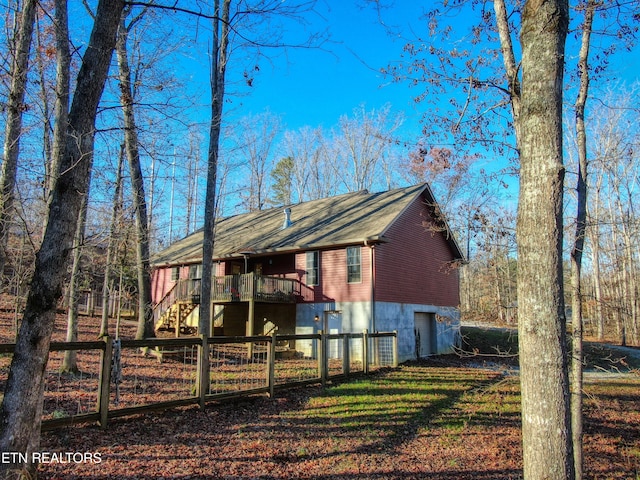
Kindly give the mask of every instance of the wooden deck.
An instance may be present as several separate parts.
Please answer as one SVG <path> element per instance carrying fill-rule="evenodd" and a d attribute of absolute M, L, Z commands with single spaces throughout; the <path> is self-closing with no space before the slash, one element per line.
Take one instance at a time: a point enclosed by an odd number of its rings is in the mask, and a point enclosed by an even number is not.
<path fill-rule="evenodd" d="M 215 303 L 227 303 L 252 301 L 275 303 L 295 303 L 296 298 L 299 294 L 299 283 L 290 279 L 257 275 L 253 273 L 246 274 L 219 276 L 214 277 L 212 288 L 212 301 Z"/>

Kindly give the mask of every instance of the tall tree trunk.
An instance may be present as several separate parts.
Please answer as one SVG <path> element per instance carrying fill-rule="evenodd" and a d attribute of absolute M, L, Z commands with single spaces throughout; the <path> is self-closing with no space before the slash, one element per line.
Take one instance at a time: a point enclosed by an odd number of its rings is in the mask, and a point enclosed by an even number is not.
<path fill-rule="evenodd" d="M 616 321 L 617 332 L 620 337 L 620 343 L 623 347 L 627 345 L 626 320 L 627 312 L 628 290 L 626 257 L 625 252 L 626 244 L 624 236 L 619 230 L 624 228 L 624 222 L 622 218 L 616 215 L 616 207 L 618 207 L 618 197 L 614 200 L 610 200 L 609 211 L 609 216 L 611 223 L 616 222 L 610 233 L 609 240 L 611 254 L 615 269 L 611 277 L 609 289 L 611 293 L 606 296 L 610 299 L 611 306 L 614 310 L 613 315 Z M 614 194 L 618 195 L 617 189 L 615 188 Z"/>
<path fill-rule="evenodd" d="M 517 227 L 518 265 L 519 350 L 521 371 L 523 456 L 524 476 L 528 479 L 565 480 L 574 478 L 571 426 L 562 268 L 562 208 L 564 171 L 562 145 L 562 116 L 564 49 L 568 26 L 568 4 L 566 0 L 552 0 L 545 2 L 529 0 L 524 5 L 520 38 L 522 49 L 522 80 L 521 109 L 518 121 L 520 160 L 520 186 Z"/>
<path fill-rule="evenodd" d="M 40 91 L 39 91 L 42 113 L 42 145 L 44 166 L 45 172 L 48 172 L 52 156 L 52 148 L 51 135 L 52 127 L 50 111 L 49 92 L 49 88 L 45 73 L 46 69 L 44 56 L 47 46 L 42 44 L 42 31 L 38 17 L 36 15 L 35 28 L 35 39 L 36 43 L 35 54 L 35 62 L 37 66 L 38 80 Z M 43 182 L 43 198 L 47 199 L 48 195 L 47 181 Z M 46 179 L 49 173 L 45 173 Z"/>
<path fill-rule="evenodd" d="M 129 30 L 125 24 L 125 20 L 129 13 L 128 8 L 122 15 L 118 33 L 116 48 L 118 61 L 121 101 L 124 119 L 124 126 L 125 148 L 129 165 L 132 188 L 133 200 L 136 216 L 137 247 L 136 251 L 137 259 L 136 263 L 138 282 L 138 326 L 135 339 L 142 339 L 155 336 L 154 329 L 151 293 L 150 254 L 147 208 L 142 171 L 141 167 L 134 107 L 134 96 L 127 50 L 127 42 Z"/>
<path fill-rule="evenodd" d="M 222 11 L 220 7 L 220 0 L 215 0 L 215 16 L 213 28 L 214 33 L 211 72 L 211 114 L 205 204 L 201 298 L 199 325 L 199 333 L 206 336 L 210 336 L 212 320 L 211 292 L 213 269 L 214 231 L 216 211 L 216 190 L 217 172 L 222 115 L 224 101 L 226 68 L 228 59 L 229 35 L 230 0 L 222 0 Z"/>
<path fill-rule="evenodd" d="M 74 239 L 72 269 L 68 289 L 68 302 L 67 323 L 66 342 L 74 342 L 78 340 L 78 313 L 79 291 L 79 279 L 81 268 L 81 263 L 87 212 L 88 200 L 88 193 L 83 197 Z M 77 350 L 66 350 L 64 354 L 62 364 L 60 370 L 63 372 L 75 373 L 78 371 L 77 362 Z"/>
<path fill-rule="evenodd" d="M 116 239 L 118 218 L 122 210 L 122 174 L 124 155 L 124 145 L 121 145 L 117 169 L 115 188 L 112 207 L 112 211 L 105 266 L 102 296 L 102 300 L 103 306 L 101 320 L 101 326 L 99 336 L 102 337 L 109 335 L 108 322 L 109 318 L 110 294 L 113 285 L 111 269 L 111 265 L 115 258 L 116 254 Z"/>
<path fill-rule="evenodd" d="M 504 279 L 500 271 L 501 253 L 500 247 L 498 241 L 497 235 L 496 234 L 494 253 L 493 267 L 495 278 L 495 299 L 498 322 L 503 325 L 506 321 L 505 314 L 505 303 L 502 295 Z"/>
<path fill-rule="evenodd" d="M 99 0 L 93 28 L 77 79 L 75 93 L 70 111 L 66 145 L 60 167 L 61 174 L 56 182 L 48 212 L 49 217 L 41 248 L 37 255 L 32 280 L 0 410 L 0 451 L 25 453 L 27 465 L 16 459 L 11 463 L 0 463 L 0 476 L 7 478 L 15 477 L 15 472 L 23 469 L 36 470 L 30 459 L 32 452 L 38 451 L 43 400 L 44 380 L 57 303 L 61 297 L 68 259 L 71 251 L 83 195 L 88 191 L 92 161 L 97 107 L 103 91 L 115 42 L 118 23 L 124 4 L 123 0 Z"/>
<path fill-rule="evenodd" d="M 634 256 L 635 248 L 633 238 L 631 220 L 629 217 L 629 213 L 624 211 L 620 197 L 616 201 L 620 220 L 622 243 L 622 268 L 623 298 L 622 309 L 626 322 L 630 328 L 631 344 L 637 344 L 637 301 L 636 272 Z"/>
<path fill-rule="evenodd" d="M 624 278 L 624 265 L 619 250 L 619 237 L 617 229 L 613 228 L 610 233 L 609 242 L 610 248 L 609 248 L 613 270 L 610 274 L 604 297 L 608 299 L 609 316 L 613 318 L 616 328 L 616 332 L 619 337 L 620 344 L 626 347 L 626 334 L 624 320 L 624 307 L 625 303 L 624 294 L 625 283 Z M 609 216 L 612 220 L 615 217 Z"/>
<path fill-rule="evenodd" d="M 585 107 L 588 96 L 589 82 L 588 60 L 591 34 L 595 5 L 594 1 L 589 1 L 585 11 L 585 18 L 583 26 L 582 42 L 579 55 L 580 87 L 575 106 L 576 132 L 578 152 L 578 174 L 576 190 L 577 195 L 576 227 L 574 244 L 571 253 L 572 314 L 572 358 L 571 405 L 574 466 L 576 480 L 581 480 L 583 476 L 583 460 L 582 447 L 583 425 L 582 419 L 583 357 L 582 264 L 583 252 L 585 241 L 587 210 L 587 181 L 588 173 L 587 144 L 585 122 Z"/>
<path fill-rule="evenodd" d="M 605 325 L 603 309 L 603 305 L 602 282 L 600 264 L 601 266 L 600 245 L 600 191 L 602 179 L 602 173 L 598 177 L 597 182 L 593 190 L 593 198 L 592 202 L 593 208 L 590 218 L 591 225 L 589 230 L 590 242 L 592 257 L 595 310 L 595 314 L 597 329 L 597 337 L 601 342 L 605 337 Z"/>
<path fill-rule="evenodd" d="M 35 0 L 25 0 L 23 5 L 17 30 L 15 43 L 16 47 L 10 72 L 11 84 L 6 107 L 7 113 L 6 118 L 2 170 L 0 180 L 0 280 L 4 275 L 4 269 L 7 259 L 7 253 L 8 237 L 13 215 L 14 192 L 16 183 L 20 145 L 20 138 L 22 131 L 22 118 L 25 107 L 24 103 L 29 65 L 29 57 L 35 20 L 37 3 Z"/>
<path fill-rule="evenodd" d="M 71 56 L 69 44 L 67 0 L 55 0 L 54 4 L 55 10 L 54 22 L 56 41 L 56 99 L 54 109 L 54 115 L 55 121 L 54 126 L 52 156 L 50 160 L 46 188 L 47 204 L 51 201 L 52 194 L 59 172 L 59 165 L 65 146 L 69 110 L 70 92 L 70 70 Z"/>
<path fill-rule="evenodd" d="M 211 109 L 210 132 L 207 167 L 207 178 L 205 194 L 205 205 L 203 235 L 203 251 L 201 289 L 201 300 L 198 326 L 200 335 L 207 337 L 211 335 L 213 321 L 211 298 L 213 267 L 214 233 L 216 214 L 216 187 L 222 115 L 224 102 L 226 68 L 228 59 L 229 35 L 230 0 L 222 0 L 222 11 L 219 0 L 215 0 L 214 5 L 213 36 L 213 46 L 210 83 L 211 87 Z M 209 379 L 209 359 L 207 354 L 201 354 L 199 358 L 198 370 L 201 374 L 198 383 L 200 397 L 208 391 Z M 205 348 L 204 353 L 209 350 Z"/>
<path fill-rule="evenodd" d="M 623 316 L 623 321 L 625 325 L 625 340 L 631 339 L 631 344 L 636 343 L 637 325 L 637 317 L 635 307 L 635 298 L 636 294 L 635 277 L 633 254 L 633 248 L 627 230 L 626 224 L 623 228 L 623 234 L 624 242 L 622 252 L 623 257 L 622 262 L 622 270 L 623 294 L 622 296 L 623 300 L 622 306 Z M 628 221 L 623 219 L 623 226 L 625 221 Z"/>

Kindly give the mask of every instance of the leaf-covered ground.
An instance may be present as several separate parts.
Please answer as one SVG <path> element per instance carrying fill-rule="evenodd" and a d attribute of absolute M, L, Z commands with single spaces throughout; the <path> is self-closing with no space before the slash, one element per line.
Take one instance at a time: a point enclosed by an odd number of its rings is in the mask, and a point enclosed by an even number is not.
<path fill-rule="evenodd" d="M 310 387 L 278 392 L 273 399 L 263 396 L 235 402 L 209 404 L 204 412 L 195 406 L 113 420 L 105 431 L 94 425 L 77 426 L 43 434 L 40 449 L 49 458 L 38 470 L 41 479 L 278 479 L 362 480 L 367 479 L 522 479 L 518 378 L 511 359 L 474 356 L 465 359 L 443 358 L 403 365 L 397 371 L 384 371 L 368 378 L 358 378 L 326 388 Z M 600 375 L 594 380 L 587 379 L 585 401 L 585 470 L 587 479 L 640 479 L 640 377 L 637 371 L 622 375 Z M 95 340 L 95 327 L 83 322 L 80 340 Z M 2 341 L 12 341 L 9 319 L 5 317 L 0 334 Z M 149 372 L 139 371 L 140 377 L 158 375 L 159 365 L 149 361 Z M 64 322 L 61 315 L 55 337 L 63 340 Z"/>
<path fill-rule="evenodd" d="M 113 421 L 106 430 L 91 426 L 75 427 L 43 434 L 41 450 L 53 452 L 99 452 L 101 463 L 51 463 L 40 467 L 40 478 L 47 479 L 323 479 L 521 479 L 521 460 L 518 380 L 491 369 L 468 368 L 456 360 L 403 365 L 400 369 L 326 388 L 312 387 L 281 393 L 274 399 L 259 397 L 240 402 L 208 405 L 205 412 L 193 407 Z M 585 452 L 587 479 L 637 479 L 640 474 L 640 378 L 632 376 L 587 384 Z"/>

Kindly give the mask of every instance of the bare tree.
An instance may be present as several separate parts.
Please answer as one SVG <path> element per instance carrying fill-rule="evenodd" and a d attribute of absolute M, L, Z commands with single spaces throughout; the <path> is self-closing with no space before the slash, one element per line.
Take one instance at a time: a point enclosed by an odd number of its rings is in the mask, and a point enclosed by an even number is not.
<path fill-rule="evenodd" d="M 568 358 L 566 349 L 562 267 L 562 209 L 564 172 L 562 150 L 562 97 L 565 41 L 568 28 L 568 4 L 567 0 L 514 2 L 508 10 L 505 0 L 493 0 L 493 13 L 482 3 L 460 1 L 438 3 L 427 12 L 429 34 L 406 43 L 404 54 L 408 59 L 405 64 L 392 66 L 386 71 L 399 79 L 426 86 L 415 100 L 431 105 L 423 133 L 426 143 L 432 145 L 455 144 L 459 155 L 484 147 L 499 155 L 520 161 L 520 187 L 516 232 L 518 255 L 518 309 L 523 421 L 523 452 L 525 477 L 529 479 L 570 479 L 574 476 L 569 401 Z M 466 7 L 480 9 L 478 21 L 465 38 L 464 48 L 450 40 L 455 30 L 448 21 Z M 517 59 L 513 38 L 519 30 L 521 57 Z M 460 95 L 451 95 L 447 88 L 455 89 Z M 442 103 L 443 94 L 447 94 L 447 104 Z"/>
<path fill-rule="evenodd" d="M 600 193 L 602 185 L 603 175 L 599 174 L 596 178 L 595 184 L 589 185 L 589 187 L 592 192 L 592 206 L 587 205 L 588 209 L 588 217 L 589 227 L 587 230 L 591 253 L 591 260 L 593 267 L 592 279 L 593 283 L 593 297 L 595 304 L 595 310 L 594 314 L 597 325 L 597 338 L 602 341 L 605 337 L 605 324 L 603 304 L 602 281 L 600 270 L 601 259 L 600 254 L 600 241 L 599 228 L 600 208 L 601 202 L 600 197 Z"/>
<path fill-rule="evenodd" d="M 52 40 L 48 34 L 51 29 L 47 28 L 40 16 L 36 16 L 35 31 L 35 37 L 36 47 L 34 52 L 35 62 L 35 70 L 38 77 L 38 104 L 42 120 L 42 150 L 45 172 L 49 171 L 50 160 L 52 157 L 52 143 L 51 136 L 53 120 L 51 113 L 51 90 L 47 74 L 50 61 L 50 56 L 46 54 L 51 47 L 50 43 Z M 44 199 L 48 196 L 48 181 L 42 182 Z"/>
<path fill-rule="evenodd" d="M 248 171 L 243 177 L 247 179 L 244 190 L 240 194 L 245 211 L 251 211 L 262 210 L 267 205 L 269 185 L 268 186 L 269 175 L 274 165 L 272 154 L 275 138 L 280 132 L 280 118 L 268 112 L 245 117 L 240 120 L 236 128 L 237 133 L 238 153 L 242 159 L 242 163 Z"/>
<path fill-rule="evenodd" d="M 204 210 L 205 214 L 203 233 L 203 257 L 199 330 L 202 335 L 208 335 L 211 330 L 212 321 L 210 300 L 213 269 L 214 226 L 215 222 L 217 170 L 219 159 L 223 108 L 225 97 L 226 78 L 230 52 L 232 47 L 232 40 L 236 39 L 235 47 L 239 48 L 243 46 L 255 49 L 259 56 L 264 49 L 287 47 L 271 21 L 277 23 L 279 19 L 301 19 L 302 14 L 312 9 L 314 1 L 294 2 L 290 4 L 275 0 L 258 0 L 244 4 L 243 8 L 231 9 L 232 0 L 214 0 L 213 25 L 213 36 L 211 56 L 211 117 L 209 125 L 209 147 L 207 159 L 207 178 Z M 317 36 L 312 35 L 295 46 L 300 47 L 310 47 L 317 41 Z M 243 75 L 247 84 L 252 83 L 252 75 L 245 71 Z"/>
<path fill-rule="evenodd" d="M 570 416 L 569 391 L 562 270 L 562 211 L 564 171 L 562 145 L 562 115 L 564 52 L 569 16 L 567 0 L 559 0 L 538 4 L 529 0 L 524 5 L 520 35 L 522 51 L 520 93 L 512 91 L 516 137 L 520 155 L 520 187 L 517 224 L 519 345 L 522 397 L 523 459 L 525 477 L 529 479 L 572 479 L 574 475 Z M 505 30 L 500 32 L 507 71 L 512 70 L 510 50 Z M 498 24 L 507 27 L 505 4 L 500 0 L 494 3 Z"/>
<path fill-rule="evenodd" d="M 198 180 L 200 171 L 200 161 L 201 157 L 200 146 L 201 139 L 194 130 L 190 130 L 189 135 L 189 151 L 187 154 L 187 172 L 186 204 L 185 227 L 185 235 L 188 235 L 197 229 L 198 221 L 198 208 L 200 199 L 199 184 Z"/>
<path fill-rule="evenodd" d="M 3 275 L 6 259 L 6 251 L 9 231 L 13 216 L 13 207 L 20 146 L 20 139 L 22 132 L 22 119 L 25 108 L 24 104 L 29 66 L 29 55 L 31 47 L 37 4 L 36 0 L 24 0 L 14 40 L 15 50 L 11 65 L 10 77 L 11 83 L 7 105 L 7 114 L 3 150 L 4 157 L 0 179 L 0 279 Z"/>
<path fill-rule="evenodd" d="M 637 265 L 635 250 L 640 235 L 635 207 L 637 199 L 636 189 L 640 183 L 640 176 L 637 166 L 637 158 L 634 145 L 621 141 L 625 133 L 619 132 L 618 141 L 613 147 L 605 165 L 608 179 L 607 190 L 607 200 L 608 220 L 612 228 L 609 229 L 610 236 L 609 249 L 610 261 L 613 268 L 608 288 L 618 290 L 613 294 L 615 313 L 617 319 L 620 342 L 624 345 L 630 340 L 636 344 L 640 344 L 640 329 L 638 323 L 639 305 L 637 279 Z"/>
<path fill-rule="evenodd" d="M 65 139 L 65 129 L 68 121 L 70 92 L 70 79 L 71 57 L 69 45 L 68 16 L 66 0 L 55 0 L 54 28 L 56 41 L 56 77 L 53 138 L 53 144 L 45 170 L 49 173 L 46 176 L 45 197 L 47 204 L 50 200 L 59 174 L 59 164 L 62 157 Z M 78 287 L 85 233 L 86 222 L 89 199 L 89 192 L 83 196 L 74 239 L 74 244 L 72 269 L 68 288 L 67 341 L 78 341 L 78 306 L 79 296 Z M 64 356 L 61 370 L 74 373 L 78 371 L 77 360 L 77 352 L 73 350 L 66 350 Z"/>
<path fill-rule="evenodd" d="M 69 42 L 67 0 L 55 0 L 54 29 L 55 27 L 56 49 L 56 95 L 54 111 L 53 145 L 48 169 L 46 191 L 47 204 L 49 201 L 59 173 L 59 162 L 62 157 L 65 141 L 66 126 L 68 119 L 70 95 L 71 57 Z"/>
<path fill-rule="evenodd" d="M 78 307 L 80 296 L 80 281 L 82 256 L 85 240 L 85 231 L 87 216 L 87 212 L 89 197 L 88 191 L 83 197 L 73 243 L 72 265 L 67 294 L 68 300 L 67 323 L 66 342 L 74 342 L 78 340 L 78 319 L 79 311 Z M 74 373 L 78 372 L 77 359 L 77 351 L 73 350 L 66 350 L 64 354 L 62 364 L 60 368 L 60 372 Z"/>
<path fill-rule="evenodd" d="M 116 239 L 118 219 L 122 211 L 122 174 L 124 155 L 124 145 L 121 145 L 120 151 L 118 157 L 118 163 L 113 197 L 107 249 L 102 292 L 102 303 L 101 324 L 99 336 L 101 337 L 109 335 L 109 328 L 108 324 L 111 293 L 113 290 L 113 275 L 112 264 L 116 259 L 117 250 Z"/>
<path fill-rule="evenodd" d="M 137 125 L 134 107 L 134 101 L 135 93 L 129 63 L 127 47 L 128 36 L 131 29 L 144 15 L 144 10 L 133 18 L 130 23 L 126 25 L 126 20 L 132 12 L 132 8 L 126 8 L 122 15 L 117 37 L 116 48 L 119 69 L 120 97 L 124 120 L 124 144 L 129 166 L 134 208 L 136 217 L 137 247 L 137 263 L 136 267 L 138 280 L 138 326 L 135 339 L 141 339 L 155 336 L 154 330 L 151 294 L 151 287 L 149 227 L 143 175 L 141 167 Z"/>
<path fill-rule="evenodd" d="M 213 48 L 211 60 L 211 115 L 209 127 L 209 145 L 207 161 L 207 177 L 205 197 L 205 215 L 203 231 L 203 244 L 201 294 L 201 301 L 198 327 L 200 335 L 208 337 L 212 330 L 213 321 L 211 299 L 213 267 L 214 231 L 216 215 L 216 187 L 220 139 L 226 75 L 229 49 L 230 6 L 231 0 L 222 0 L 222 6 L 219 0 L 214 0 L 213 36 Z M 209 357 L 207 349 L 199 355 L 199 371 L 202 373 L 198 381 L 201 399 L 209 385 L 208 368 Z"/>
<path fill-rule="evenodd" d="M 93 153 L 94 128 L 97 110 L 108 72 L 118 25 L 124 3 L 117 0 L 100 0 L 88 47 L 84 54 L 70 111 L 63 159 L 60 163 L 60 175 L 55 185 L 49 210 L 49 217 L 41 248 L 37 255 L 34 273 L 10 369 L 0 413 L 0 450 L 25 453 L 27 464 L 23 465 L 20 459 L 0 464 L 0 474 L 5 478 L 11 478 L 24 468 L 33 469 L 30 459 L 32 452 L 38 451 L 44 387 L 44 378 L 57 303 L 61 297 L 66 266 L 72 247 L 83 195 L 88 191 Z"/>
<path fill-rule="evenodd" d="M 391 114 L 391 105 L 387 105 L 381 109 L 367 112 L 363 106 L 354 110 L 352 118 L 345 115 L 340 118 L 338 128 L 333 137 L 333 147 L 330 154 L 333 158 L 334 171 L 347 191 L 357 191 L 371 188 L 380 172 L 380 168 L 384 158 L 389 154 L 389 148 L 394 142 L 394 133 L 400 126 L 402 122 L 402 117 Z"/>
<path fill-rule="evenodd" d="M 334 159 L 327 154 L 327 146 L 330 142 L 320 128 L 313 129 L 309 127 L 303 127 L 296 131 L 285 131 L 282 150 L 285 155 L 293 160 L 291 175 L 293 179 L 292 186 L 292 201 L 300 202 L 327 197 L 338 190 L 338 179 L 333 173 L 333 167 Z"/>
<path fill-rule="evenodd" d="M 639 263 L 633 245 L 637 244 L 639 232 L 635 206 L 638 200 L 638 188 L 640 176 L 636 154 L 638 115 L 633 100 L 637 92 L 637 85 L 623 89 L 613 87 L 614 93 L 606 93 L 599 101 L 602 107 L 598 109 L 598 114 L 590 123 L 588 134 L 591 157 L 590 162 L 589 189 L 593 198 L 588 204 L 588 243 L 592 269 L 589 273 L 593 300 L 585 305 L 590 308 L 589 316 L 595 317 L 595 333 L 603 338 L 616 339 L 622 343 L 629 341 L 639 342 L 637 335 L 638 296 L 635 281 Z"/>
<path fill-rule="evenodd" d="M 588 172 L 587 143 L 585 121 L 585 109 L 589 91 L 589 53 L 591 33 L 596 5 L 596 1 L 588 0 L 585 11 L 582 35 L 582 44 L 580 49 L 578 66 L 580 77 L 580 83 L 577 99 L 575 103 L 576 135 L 578 151 L 578 166 L 576 190 L 577 197 L 575 238 L 571 253 L 572 323 L 571 402 L 574 466 L 576 479 L 583 479 L 583 470 L 582 438 L 583 432 L 582 411 L 583 367 L 583 318 L 582 305 L 583 301 L 582 282 L 582 261 L 586 235 L 587 206 L 587 178 Z"/>

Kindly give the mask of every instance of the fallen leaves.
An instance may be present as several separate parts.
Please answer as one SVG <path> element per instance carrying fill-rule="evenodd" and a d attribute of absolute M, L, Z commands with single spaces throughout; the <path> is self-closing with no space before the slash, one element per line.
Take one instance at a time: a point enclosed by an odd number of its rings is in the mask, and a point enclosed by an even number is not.
<path fill-rule="evenodd" d="M 192 407 L 116 421 L 106 430 L 88 426 L 44 434 L 41 448 L 56 450 L 64 438 L 66 449 L 100 451 L 103 461 L 101 465 L 45 465 L 39 472 L 42 479 L 110 478 L 115 479 L 187 478 L 210 479 L 368 479 L 403 480 L 424 478 L 437 479 L 521 479 L 520 417 L 513 410 L 519 395 L 517 379 L 503 380 L 493 372 L 474 372 L 477 377 L 466 386 L 483 380 L 483 387 L 456 391 L 445 403 L 446 385 L 464 370 L 457 366 L 443 367 L 424 364 L 403 366 L 397 372 L 385 372 L 375 377 L 383 392 L 402 378 L 411 378 L 418 390 L 431 388 L 440 392 L 436 397 L 426 392 L 423 398 L 403 385 L 416 410 L 396 409 L 384 406 L 385 396 L 362 417 L 363 404 L 357 381 L 345 389 L 310 387 L 280 393 L 277 398 L 256 397 L 248 400 L 209 405 L 205 411 Z M 640 418 L 640 399 L 630 393 L 640 385 L 640 381 L 631 379 L 628 383 L 616 383 L 620 396 L 610 403 L 611 391 L 588 386 L 590 400 L 587 405 L 585 446 L 587 478 L 633 479 L 640 469 L 640 434 L 636 426 Z M 341 413 L 336 421 L 328 421 L 322 411 Z M 401 393 L 392 395 L 394 404 L 400 405 L 405 400 Z M 415 383 L 419 377 L 428 383 Z"/>
<path fill-rule="evenodd" d="M 518 378 L 505 377 L 495 369 L 469 368 L 470 360 L 438 358 L 377 374 L 371 383 L 352 381 L 326 389 L 314 386 L 279 392 L 274 400 L 260 395 L 246 400 L 208 405 L 204 411 L 196 407 L 186 407 L 111 421 L 106 431 L 94 426 L 79 426 L 42 434 L 40 450 L 51 452 L 100 452 L 101 463 L 49 464 L 40 466 L 39 479 L 62 479 L 199 479 L 404 480 L 428 478 L 437 480 L 468 479 L 480 480 L 517 479 L 522 477 Z M 636 479 L 640 471 L 640 400 L 640 377 L 586 383 L 585 412 L 585 470 L 587 479 Z M 366 401 L 373 388 L 377 393 L 373 401 Z"/>

